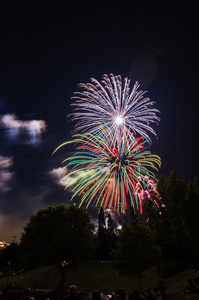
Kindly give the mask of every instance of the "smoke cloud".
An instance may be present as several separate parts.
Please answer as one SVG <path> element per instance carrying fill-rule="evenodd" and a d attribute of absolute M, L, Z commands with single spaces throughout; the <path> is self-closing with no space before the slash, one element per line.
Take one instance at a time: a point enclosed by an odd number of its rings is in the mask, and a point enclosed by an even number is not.
<path fill-rule="evenodd" d="M 18 120 L 16 115 L 14 114 L 5 114 L 7 115 L 0 116 L 0 124 L 5 128 L 9 130 L 8 133 L 10 137 L 10 138 L 14 138 L 19 135 L 24 133 L 28 134 L 29 138 L 30 138 L 29 142 L 32 143 L 36 143 L 40 141 L 40 137 L 43 132 L 45 132 L 47 125 L 46 127 L 46 122 L 43 120 L 29 120 L 25 121 L 21 120 Z"/>
<path fill-rule="evenodd" d="M 5 157 L 1 155 L 0 156 L 0 192 L 4 193 L 8 192 L 11 188 L 10 184 L 13 178 L 14 174 L 14 172 L 12 172 L 8 169 L 13 165 L 13 158 L 11 157 Z"/>

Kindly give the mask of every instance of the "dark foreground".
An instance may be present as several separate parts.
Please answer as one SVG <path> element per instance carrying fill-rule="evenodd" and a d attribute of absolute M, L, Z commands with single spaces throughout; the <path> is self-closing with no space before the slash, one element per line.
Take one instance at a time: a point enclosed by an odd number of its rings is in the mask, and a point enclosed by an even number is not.
<path fill-rule="evenodd" d="M 37 300 L 44 300 L 47 298 L 49 298 L 51 300 L 61 300 L 63 297 L 64 296 L 68 294 L 68 291 L 66 290 L 34 290 L 36 291 L 32 291 L 31 296 L 36 298 L 34 299 Z M 23 291 L 8 291 L 5 296 L 1 291 L 0 294 L 0 299 L 15 300 L 21 300 L 23 297 Z M 92 294 L 90 293 L 83 293 L 85 294 L 80 294 L 82 300 L 91 300 L 92 298 Z M 106 295 L 101 294 L 101 300 L 110 300 L 110 298 Z"/>

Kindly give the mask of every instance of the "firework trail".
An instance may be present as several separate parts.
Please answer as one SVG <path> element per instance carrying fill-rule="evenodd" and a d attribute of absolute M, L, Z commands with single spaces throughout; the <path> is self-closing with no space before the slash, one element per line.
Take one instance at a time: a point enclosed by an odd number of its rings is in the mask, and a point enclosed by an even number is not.
<path fill-rule="evenodd" d="M 146 190 L 146 176 L 155 182 L 155 176 L 152 170 L 158 170 L 161 164 L 160 158 L 156 155 L 152 155 L 148 149 L 148 141 L 141 137 L 135 138 L 133 130 L 124 126 L 117 126 L 113 132 L 111 127 L 104 123 L 98 123 L 98 131 L 75 134 L 73 140 L 64 143 L 58 147 L 55 151 L 65 145 L 76 144 L 76 149 L 74 153 L 63 162 L 68 169 L 73 168 L 66 177 L 72 176 L 73 178 L 66 188 L 73 187 L 73 195 L 71 201 L 76 195 L 81 196 L 81 201 L 80 206 L 85 204 L 87 209 L 89 205 L 112 209 L 124 213 L 128 206 L 133 206 L 135 211 L 139 210 L 142 214 L 142 206 L 143 196 L 139 189 Z M 149 179 L 148 184 L 149 187 Z"/>
<path fill-rule="evenodd" d="M 155 103 L 145 96 L 146 91 L 144 92 L 140 90 L 138 82 L 136 82 L 131 91 L 130 86 L 130 79 L 126 78 L 122 81 L 121 75 L 115 76 L 112 74 L 108 75 L 104 74 L 101 83 L 95 79 L 91 77 L 91 83 L 80 83 L 79 88 L 83 91 L 75 92 L 73 98 L 75 102 L 70 105 L 74 106 L 73 113 L 68 116 L 73 120 L 77 122 L 74 131 L 91 132 L 94 130 L 98 129 L 98 122 L 104 121 L 110 128 L 121 125 L 131 129 L 135 135 L 141 136 L 146 139 L 151 143 L 151 140 L 148 133 L 150 132 L 156 136 L 156 133 L 150 125 L 150 123 L 158 123 L 160 119 L 156 114 L 160 112 L 157 109 L 151 108 Z"/>

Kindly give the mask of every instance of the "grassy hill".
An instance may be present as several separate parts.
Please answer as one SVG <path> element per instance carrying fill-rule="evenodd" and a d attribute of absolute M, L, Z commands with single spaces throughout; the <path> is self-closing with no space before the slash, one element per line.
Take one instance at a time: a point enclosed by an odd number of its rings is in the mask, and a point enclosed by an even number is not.
<path fill-rule="evenodd" d="M 84 290 L 91 291 L 97 288 L 101 293 L 109 295 L 117 289 L 123 287 L 127 293 L 134 289 L 140 289 L 138 279 L 120 276 L 116 271 L 111 268 L 110 262 L 91 262 L 89 263 L 82 264 L 75 270 L 69 269 L 66 273 L 66 283 L 65 287 L 66 289 L 72 284 L 76 284 L 80 290 Z M 55 290 L 59 284 L 60 276 L 59 269 L 56 265 L 47 267 L 27 272 L 23 274 L 0 279 L 0 290 L 4 289 L 9 282 L 14 282 L 22 288 L 30 287 L 33 289 L 48 289 Z M 183 293 L 184 285 L 188 278 L 194 278 L 197 273 L 196 270 L 187 270 L 175 276 L 165 279 L 165 284 L 167 288 L 167 294 L 169 295 L 169 299 L 181 300 L 192 299 L 199 299 L 199 295 L 195 294 L 185 295 Z M 155 269 L 151 269 L 145 273 L 142 279 L 142 285 L 143 289 L 147 287 L 151 288 L 156 287 L 159 279 L 160 279 Z"/>

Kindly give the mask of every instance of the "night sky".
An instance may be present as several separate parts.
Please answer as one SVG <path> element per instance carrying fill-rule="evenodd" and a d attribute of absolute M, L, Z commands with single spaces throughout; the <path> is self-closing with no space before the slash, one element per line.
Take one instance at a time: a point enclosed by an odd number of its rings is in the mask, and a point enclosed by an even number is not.
<path fill-rule="evenodd" d="M 93 77 L 100 81 L 103 74 L 120 74 L 122 78 L 129 77 L 133 85 L 135 81 L 139 81 L 141 90 L 148 90 L 147 96 L 156 103 L 155 107 L 161 112 L 159 126 L 152 125 L 158 136 L 157 140 L 153 135 L 151 152 L 160 156 L 163 162 L 160 172 L 166 176 L 174 169 L 188 182 L 198 176 L 198 130 L 199 126 L 198 109 L 198 28 L 197 3 L 176 1 L 170 2 L 160 1 L 158 5 L 152 5 L 150 1 L 96 1 L 89 2 L 85 1 L 53 1 L 48 1 L 18 1 L 14 3 L 7 1 L 0 9 L 0 171 L 0 241 L 12 242 L 15 235 L 18 243 L 23 228 L 32 213 L 41 208 L 62 203 L 69 204 L 69 196 L 60 183 L 60 172 L 61 162 L 67 155 L 64 148 L 52 156 L 52 152 L 63 142 L 70 139 L 75 122 L 68 122 L 67 116 L 71 111 L 72 96 L 80 82 L 86 83 Z M 92 216 L 96 216 L 96 210 L 91 209 Z"/>

